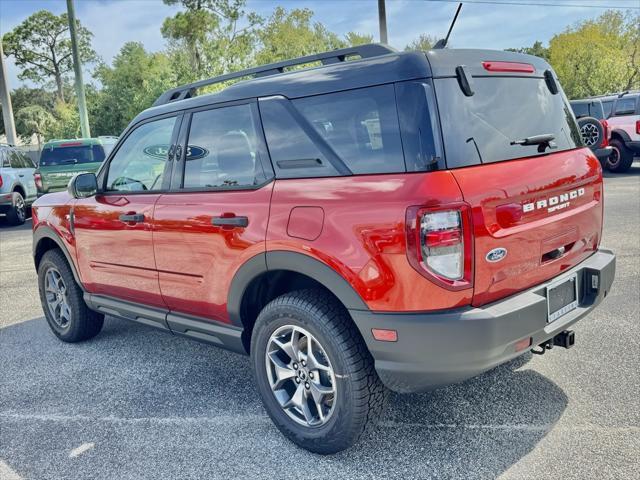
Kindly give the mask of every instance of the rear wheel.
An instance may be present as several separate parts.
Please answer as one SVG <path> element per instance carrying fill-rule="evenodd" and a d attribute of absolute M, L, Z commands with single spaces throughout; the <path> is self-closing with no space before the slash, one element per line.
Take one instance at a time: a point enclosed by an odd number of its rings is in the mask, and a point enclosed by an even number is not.
<path fill-rule="evenodd" d="M 375 371 L 372 358 L 343 305 L 322 291 L 303 290 L 283 295 L 270 302 L 260 313 L 253 331 L 251 351 L 253 366 L 259 392 L 269 415 L 279 430 L 294 443 L 313 452 L 323 454 L 336 453 L 353 445 L 364 431 L 369 421 L 380 413 L 383 407 L 386 392 Z"/>
<path fill-rule="evenodd" d="M 13 192 L 12 205 L 6 214 L 8 223 L 11 225 L 21 225 L 25 223 L 26 219 L 26 205 L 23 197 L 20 192 Z"/>
<path fill-rule="evenodd" d="M 103 327 L 104 316 L 89 309 L 84 301 L 82 291 L 76 282 L 65 257 L 60 250 L 49 250 L 43 256 L 38 267 L 38 283 L 41 302 L 45 317 L 52 331 L 60 340 L 71 343 L 87 340 L 97 335 Z"/>
<path fill-rule="evenodd" d="M 633 152 L 626 147 L 622 141 L 616 138 L 610 141 L 610 145 L 612 148 L 612 153 L 606 161 L 606 167 L 609 171 L 617 173 L 623 173 L 629 170 L 633 162 Z"/>

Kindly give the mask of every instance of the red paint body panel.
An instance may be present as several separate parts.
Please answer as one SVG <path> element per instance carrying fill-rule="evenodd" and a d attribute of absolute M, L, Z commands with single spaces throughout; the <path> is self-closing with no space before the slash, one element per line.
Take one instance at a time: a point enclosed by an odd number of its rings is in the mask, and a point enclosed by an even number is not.
<path fill-rule="evenodd" d="M 159 199 L 159 194 L 101 194 L 94 197 L 76 200 L 74 210 L 77 261 L 85 289 L 90 293 L 103 294 L 158 307 L 165 307 L 160 291 L 153 250 L 151 227 L 155 202 Z M 119 220 L 120 214 L 142 213 L 145 218 L 144 222 L 135 224 L 126 224 Z"/>
<path fill-rule="evenodd" d="M 257 190 L 164 194 L 158 200 L 155 210 L 153 239 L 161 292 L 166 304 L 171 310 L 224 322 L 229 322 L 226 305 L 230 285 L 234 275 L 240 266 L 256 254 L 264 252 L 270 201 L 273 182 Z M 249 222 L 246 228 L 212 226 L 211 219 L 215 216 L 221 216 L 226 213 L 248 217 Z"/>
<path fill-rule="evenodd" d="M 475 246 L 475 283 L 473 304 L 479 306 L 512 294 L 548 280 L 582 261 L 594 252 L 600 243 L 602 223 L 602 172 L 599 162 L 588 149 L 579 149 L 538 157 L 476 166 L 452 171 L 462 190 L 465 202 L 472 206 Z M 584 194 L 570 201 L 565 208 L 549 213 L 546 207 L 523 213 L 521 205 L 566 194 L 584 187 Z M 507 256 L 500 262 L 492 263 L 484 259 L 488 252 L 499 247 L 508 249 Z M 566 254 L 554 260 L 543 259 L 544 254 L 561 247 L 567 247 Z"/>
<path fill-rule="evenodd" d="M 446 171 L 428 173 L 397 174 L 305 179 L 277 180 L 274 187 L 267 239 L 267 250 L 289 250 L 308 255 L 327 264 L 346 279 L 373 311 L 417 311 L 451 308 L 470 304 L 473 290 L 452 291 L 446 290 L 429 281 L 409 264 L 406 253 L 405 216 L 408 207 L 414 205 L 434 206 L 462 201 L 462 194 L 451 173 Z M 305 240 L 291 236 L 287 229 L 291 211 L 297 206 L 311 206 L 323 208 L 324 224 L 320 235 L 314 240 Z"/>

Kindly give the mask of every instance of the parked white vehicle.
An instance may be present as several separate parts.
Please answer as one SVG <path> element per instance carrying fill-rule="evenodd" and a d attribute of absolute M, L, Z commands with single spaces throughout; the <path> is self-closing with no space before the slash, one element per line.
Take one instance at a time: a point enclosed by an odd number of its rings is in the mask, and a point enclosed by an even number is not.
<path fill-rule="evenodd" d="M 0 144 L 0 213 L 5 214 L 9 223 L 13 225 L 19 225 L 25 222 L 27 215 L 27 210 L 36 199 L 37 192 L 33 174 L 35 167 L 31 159 L 24 153 L 9 144 Z"/>
<path fill-rule="evenodd" d="M 610 144 L 613 150 L 608 162 L 608 169 L 614 172 L 624 172 L 630 169 L 633 162 L 634 156 L 640 156 L 640 92 L 624 92 L 614 98 L 610 116 L 607 120 L 611 130 L 611 137 Z"/>

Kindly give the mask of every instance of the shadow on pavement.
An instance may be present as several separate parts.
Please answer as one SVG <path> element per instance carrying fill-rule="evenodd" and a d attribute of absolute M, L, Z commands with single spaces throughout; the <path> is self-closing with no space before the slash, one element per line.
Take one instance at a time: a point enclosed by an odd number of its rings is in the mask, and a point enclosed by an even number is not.
<path fill-rule="evenodd" d="M 392 478 L 495 478 L 530 452 L 561 417 L 568 399 L 556 385 L 533 370 L 522 369 L 530 357 L 526 356 L 467 382 L 425 394 L 392 395 L 384 415 L 354 448 L 331 457 L 320 457 L 297 448 L 282 437 L 266 415 L 255 390 L 249 360 L 238 355 L 121 320 L 108 319 L 102 333 L 92 341 L 71 345 L 56 340 L 41 317 L 0 329 L 0 362 L 2 373 L 0 388 L 0 459 L 25 478 Z M 74 459 L 72 452 L 81 444 L 94 446 Z"/>

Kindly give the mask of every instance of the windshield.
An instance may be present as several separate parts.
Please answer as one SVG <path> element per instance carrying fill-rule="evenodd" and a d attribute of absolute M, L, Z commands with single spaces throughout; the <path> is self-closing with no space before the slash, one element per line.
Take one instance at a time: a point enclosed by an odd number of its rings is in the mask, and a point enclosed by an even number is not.
<path fill-rule="evenodd" d="M 581 137 L 572 112 L 563 94 L 552 95 L 543 78 L 517 77 L 473 77 L 474 96 L 467 97 L 462 91 L 456 78 L 441 78 L 434 81 L 440 116 L 448 169 L 534 156 L 544 153 L 552 153 L 582 147 Z M 548 145 L 523 141 L 537 136 L 554 137 Z"/>
<path fill-rule="evenodd" d="M 57 147 L 45 148 L 42 152 L 39 165 L 44 166 L 71 165 L 78 164 L 102 162 L 106 156 L 102 145 L 81 145 L 79 146 Z"/>

